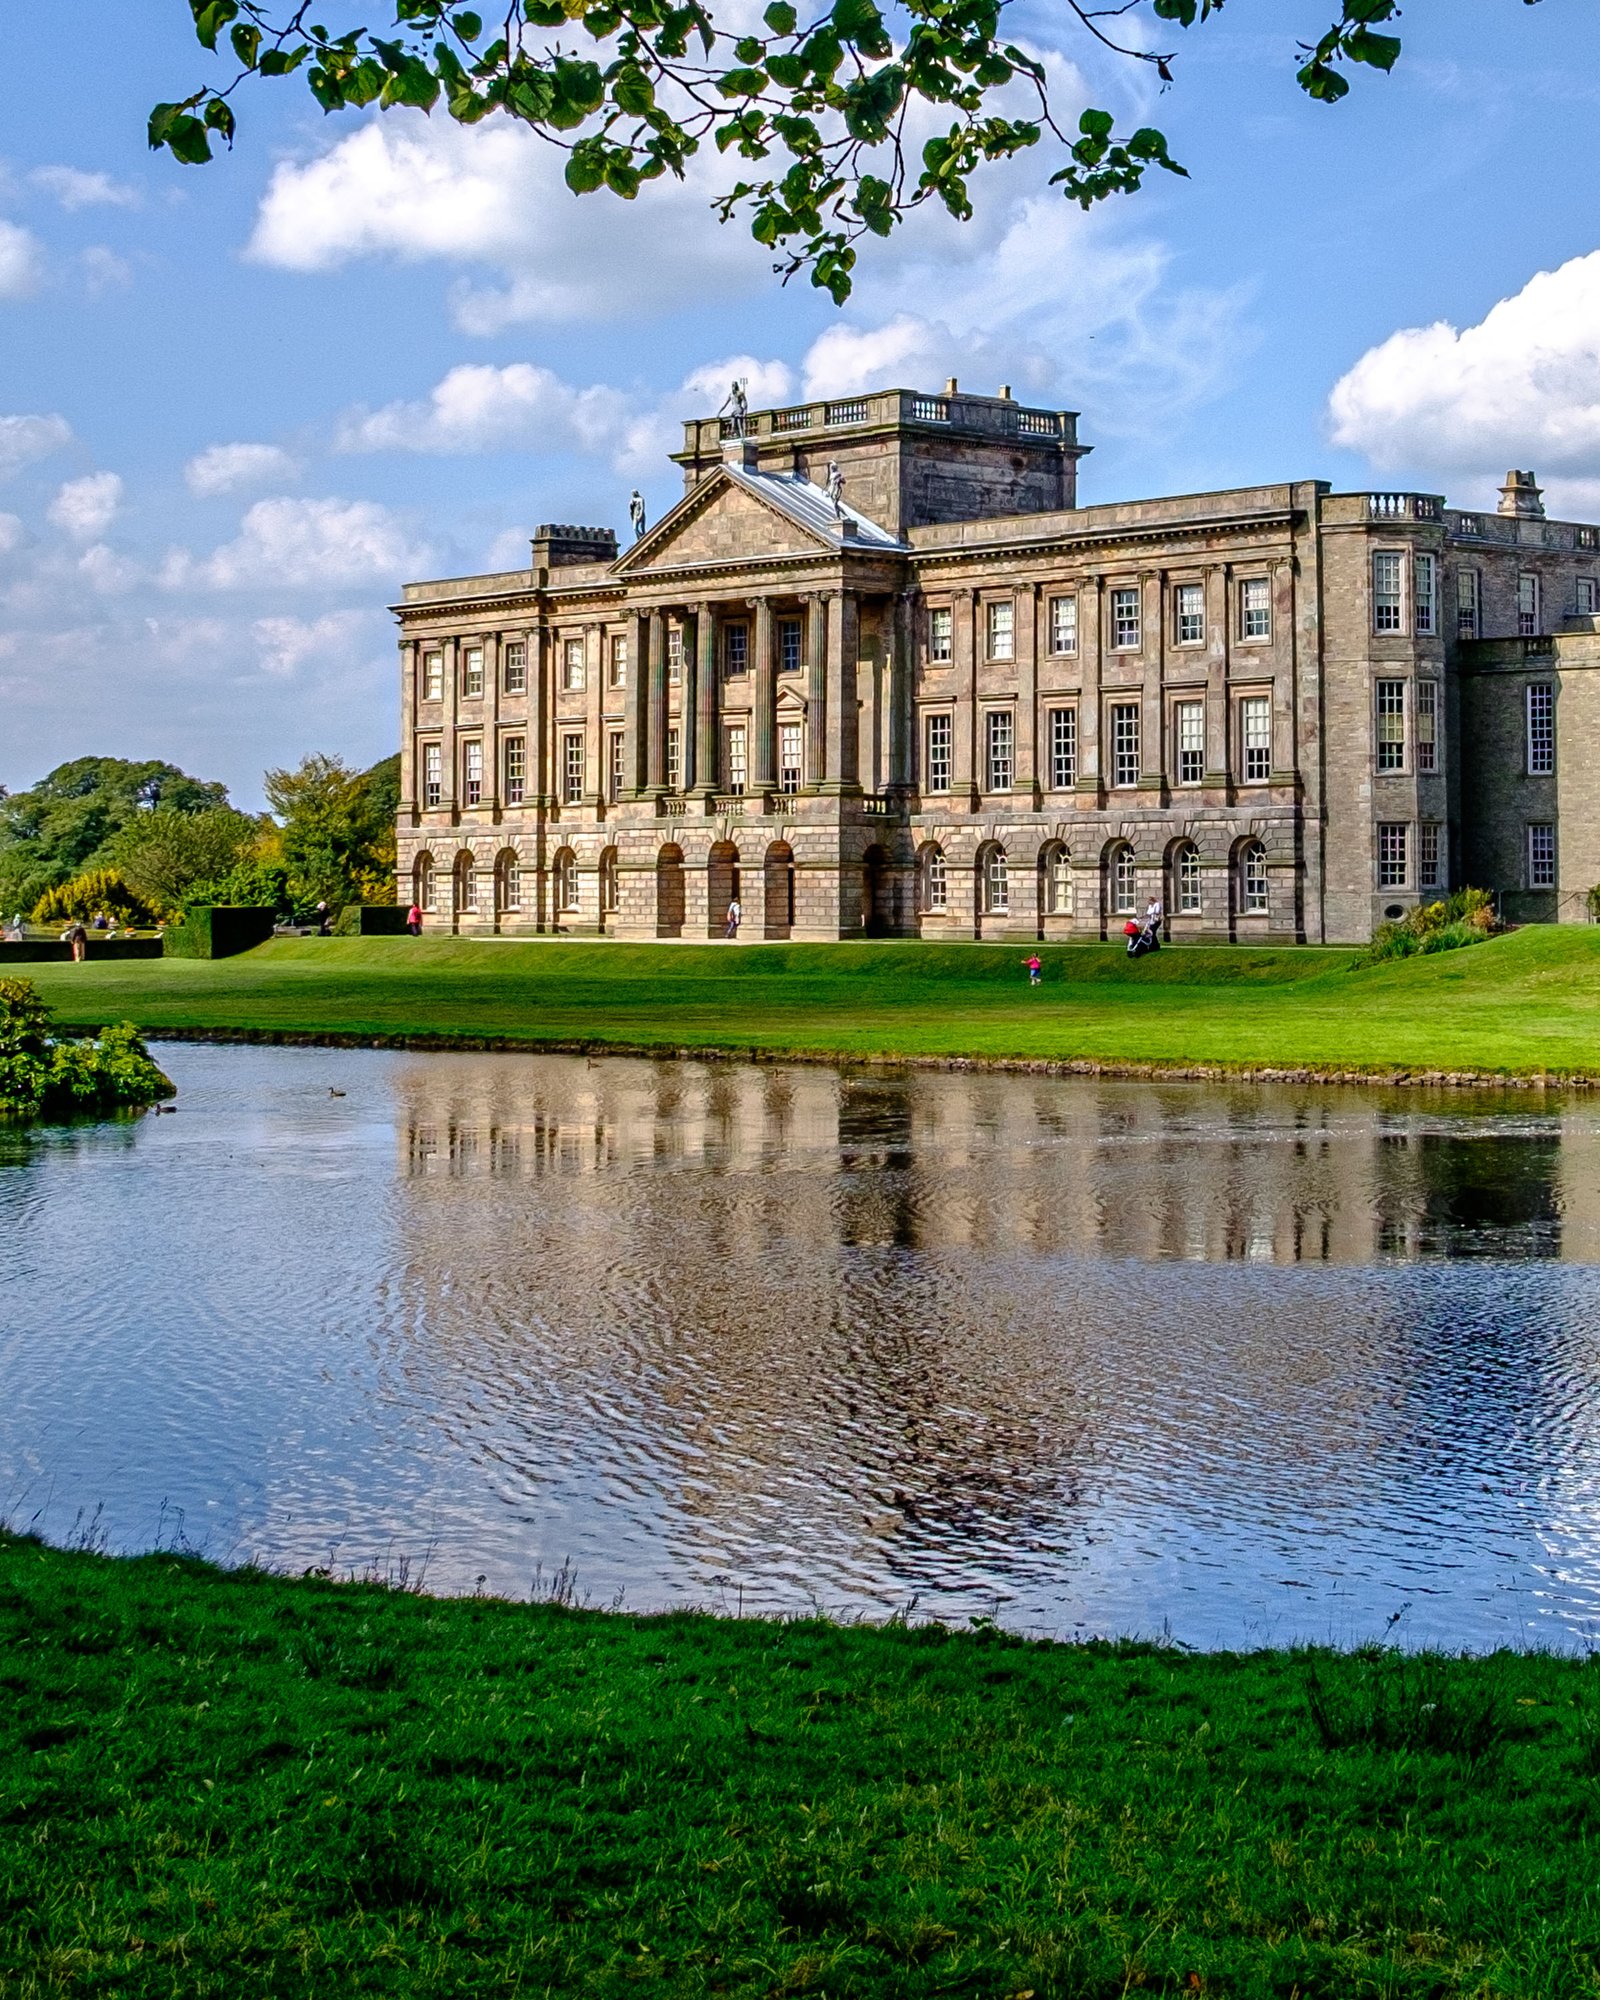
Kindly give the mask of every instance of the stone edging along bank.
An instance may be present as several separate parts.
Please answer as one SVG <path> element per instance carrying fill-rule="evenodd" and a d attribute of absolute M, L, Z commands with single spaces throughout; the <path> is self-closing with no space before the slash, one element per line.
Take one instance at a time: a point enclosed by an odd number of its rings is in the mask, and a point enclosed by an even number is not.
<path fill-rule="evenodd" d="M 1570 1071 L 1505 1072 L 1473 1069 L 1421 1070 L 1383 1065 L 1368 1069 L 1286 1066 L 1159 1063 L 1070 1058 L 863 1054 L 858 1052 L 633 1043 L 578 1039 L 542 1040 L 448 1032 L 406 1033 L 315 1031 L 259 1028 L 141 1028 L 148 1041 L 409 1050 L 419 1052 L 500 1052 L 533 1055 L 612 1056 L 647 1060 L 809 1065 L 876 1069 L 1003 1073 L 1052 1077 L 1095 1077 L 1113 1080 L 1190 1081 L 1460 1089 L 1591 1090 L 1600 1087 L 1600 1072 Z M 64 1023 L 60 1031 L 81 1037 L 99 1034 L 99 1026 Z"/>

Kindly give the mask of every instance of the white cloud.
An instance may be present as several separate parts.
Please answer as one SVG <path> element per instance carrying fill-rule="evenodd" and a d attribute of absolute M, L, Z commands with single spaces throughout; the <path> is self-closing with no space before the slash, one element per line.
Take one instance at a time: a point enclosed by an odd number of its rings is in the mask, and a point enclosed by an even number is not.
<path fill-rule="evenodd" d="M 275 590 L 367 586 L 393 588 L 405 578 L 425 571 L 432 555 L 388 508 L 374 502 L 278 498 L 257 501 L 244 515 L 239 536 L 200 560 L 183 548 L 170 551 L 161 578 L 169 589 L 241 590 L 266 587 Z"/>
<path fill-rule="evenodd" d="M 189 460 L 183 472 L 190 491 L 200 497 L 212 497 L 255 486 L 280 484 L 299 475 L 300 464 L 280 447 L 259 443 L 240 442 L 211 446 Z"/>
<path fill-rule="evenodd" d="M 84 551 L 77 561 L 77 572 L 101 595 L 122 594 L 143 580 L 143 572 L 138 564 L 101 541 Z"/>
<path fill-rule="evenodd" d="M 51 522 L 76 539 L 90 541 L 102 535 L 116 515 L 122 500 L 123 482 L 115 472 L 100 472 L 66 482 L 60 487 L 47 512 Z"/>
<path fill-rule="evenodd" d="M 110 291 L 124 289 L 132 282 L 133 270 L 129 263 L 106 246 L 96 245 L 87 248 L 80 254 L 86 285 L 91 295 L 98 296 Z"/>
<path fill-rule="evenodd" d="M 293 678 L 307 661 L 343 658 L 373 622 L 370 613 L 348 609 L 305 620 L 287 616 L 262 617 L 252 622 L 251 633 L 257 647 L 262 672 L 274 678 Z"/>
<path fill-rule="evenodd" d="M 31 170 L 28 180 L 53 196 L 63 208 L 72 211 L 94 206 L 137 207 L 140 200 L 138 191 L 129 185 L 117 182 L 104 172 L 83 170 L 63 165 L 47 165 Z"/>
<path fill-rule="evenodd" d="M 8 513 L 0 513 L 0 554 L 7 554 L 16 548 L 22 537 L 23 524 L 19 516 Z"/>
<path fill-rule="evenodd" d="M 1600 250 L 1533 277 L 1520 292 L 1495 304 L 1480 322 L 1460 330 L 1446 322 L 1398 331 L 1363 355 L 1330 392 L 1329 410 L 1334 441 L 1362 452 L 1376 468 L 1440 477 L 1452 473 L 1492 482 L 1509 466 L 1530 466 L 1563 482 L 1573 499 L 1582 499 L 1582 481 L 1600 481 L 1600 255 Z"/>
<path fill-rule="evenodd" d="M 327 272 L 364 257 L 487 267 L 500 275 L 498 284 L 462 281 L 453 293 L 456 322 L 473 335 L 490 335 L 514 324 L 659 313 L 713 297 L 723 299 L 769 285 L 771 258 L 738 227 L 718 224 L 708 205 L 727 166 L 712 153 L 696 156 L 683 183 L 664 177 L 631 204 L 604 193 L 577 198 L 563 184 L 564 155 L 521 125 L 499 117 L 471 127 L 390 110 L 309 161 L 280 163 L 262 200 L 248 255 L 261 262 L 300 272 Z"/>
<path fill-rule="evenodd" d="M 747 354 L 738 354 L 702 366 L 692 371 L 682 383 L 682 394 L 695 396 L 720 408 L 734 380 L 743 381 L 749 407 L 757 408 L 783 404 L 793 397 L 795 386 L 793 371 L 781 360 L 762 360 Z"/>
<path fill-rule="evenodd" d="M 38 240 L 25 227 L 0 219 L 0 299 L 18 299 L 28 296 L 37 289 L 43 274 L 43 256 Z"/>
<path fill-rule="evenodd" d="M 71 442 L 73 435 L 70 425 L 60 414 L 0 416 L 0 478 L 7 477 L 28 465 L 61 449 Z"/>
<path fill-rule="evenodd" d="M 463 364 L 449 371 L 424 401 L 399 401 L 372 412 L 358 410 L 345 417 L 338 434 L 338 448 L 351 452 L 398 450 L 449 454 L 509 449 L 595 451 L 613 443 L 628 418 L 628 398 L 608 387 L 574 389 L 546 369 L 525 362 L 501 366 Z"/>

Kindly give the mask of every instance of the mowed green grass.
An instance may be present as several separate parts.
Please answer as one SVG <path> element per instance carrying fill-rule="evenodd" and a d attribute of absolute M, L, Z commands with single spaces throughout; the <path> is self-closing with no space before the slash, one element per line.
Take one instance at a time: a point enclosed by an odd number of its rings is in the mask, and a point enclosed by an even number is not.
<path fill-rule="evenodd" d="M 1082 1059 L 1132 1063 L 1600 1074 L 1600 929 L 1531 927 L 1473 949 L 1356 969 L 1352 950 L 1179 949 L 1131 962 L 1119 946 L 1042 947 L 1044 986 L 1030 990 L 1022 966 L 1027 947 L 901 943 L 740 947 L 563 942 L 504 943 L 453 939 L 277 940 L 235 959 L 26 966 L 66 1026 L 86 1026 L 129 1017 L 154 1034 L 166 1029 L 365 1037 L 408 1036 L 651 1048 L 712 1048 L 851 1057 Z"/>
<path fill-rule="evenodd" d="M 681 1995 L 1123 2000 L 1133 1993 L 1259 2000 L 1590 2000 L 1600 1992 L 1600 1663 L 1513 1654 L 1476 1661 L 1298 1654 L 1187 1656 L 1160 1648 L 1029 1644 L 997 1633 L 617 1615 L 222 1572 L 167 1555 L 122 1562 L 0 1536 L 0 1995 L 251 2000 L 253 1996 Z M 1312 1714 L 1313 1681 L 1334 1729 Z"/>

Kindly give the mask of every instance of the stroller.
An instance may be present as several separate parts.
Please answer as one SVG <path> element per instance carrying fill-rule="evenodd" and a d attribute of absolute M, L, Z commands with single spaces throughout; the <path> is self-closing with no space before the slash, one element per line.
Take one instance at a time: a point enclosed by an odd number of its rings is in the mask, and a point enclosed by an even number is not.
<path fill-rule="evenodd" d="M 1137 958 L 1160 950 L 1159 921 L 1131 919 L 1124 926 L 1124 933 L 1127 938 L 1127 955 L 1131 958 Z"/>

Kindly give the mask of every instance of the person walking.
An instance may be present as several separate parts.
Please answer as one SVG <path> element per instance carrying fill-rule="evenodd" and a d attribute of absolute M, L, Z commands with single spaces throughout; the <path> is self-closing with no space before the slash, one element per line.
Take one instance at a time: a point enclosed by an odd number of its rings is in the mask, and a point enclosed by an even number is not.
<path fill-rule="evenodd" d="M 331 913 L 326 900 L 319 900 L 316 906 L 317 935 L 321 937 L 327 937 L 331 935 Z"/>
<path fill-rule="evenodd" d="M 730 901 L 727 907 L 724 936 L 727 939 L 736 939 L 742 918 L 742 907 L 736 895 Z"/>
<path fill-rule="evenodd" d="M 408 910 L 406 920 L 406 927 L 411 936 L 416 937 L 421 935 L 423 922 L 423 913 L 418 903 L 414 902 Z"/>
<path fill-rule="evenodd" d="M 81 921 L 74 921 L 64 934 L 63 940 L 70 945 L 73 962 L 83 962 L 86 957 L 88 933 Z"/>
<path fill-rule="evenodd" d="M 1040 986 L 1042 979 L 1042 962 L 1037 953 L 1033 953 L 1024 963 L 1029 976 L 1029 985 L 1035 987 Z"/>

